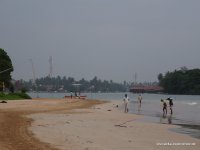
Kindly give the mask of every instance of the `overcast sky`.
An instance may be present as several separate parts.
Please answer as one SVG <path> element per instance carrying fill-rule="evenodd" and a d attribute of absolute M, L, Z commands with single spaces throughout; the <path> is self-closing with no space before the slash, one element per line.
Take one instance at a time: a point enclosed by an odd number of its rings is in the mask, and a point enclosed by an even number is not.
<path fill-rule="evenodd" d="M 77 80 L 83 78 L 90 80 L 95 76 L 103 80 L 112 80 L 116 82 L 129 81 L 133 81 L 135 72 L 137 75 L 137 82 L 150 81 L 157 81 L 157 75 L 160 73 L 165 73 L 179 68 L 185 66 L 190 69 L 196 68 L 200 67 L 200 0 L 0 0 L 0 47 L 4 49 L 11 58 L 14 68 L 12 75 L 13 79 L 23 79 L 27 80 L 33 78 L 33 76 L 30 59 L 32 59 L 34 64 L 36 77 L 43 77 L 49 75 L 49 57 L 52 56 L 53 70 L 53 76 L 61 75 L 60 76 L 73 77 Z"/>

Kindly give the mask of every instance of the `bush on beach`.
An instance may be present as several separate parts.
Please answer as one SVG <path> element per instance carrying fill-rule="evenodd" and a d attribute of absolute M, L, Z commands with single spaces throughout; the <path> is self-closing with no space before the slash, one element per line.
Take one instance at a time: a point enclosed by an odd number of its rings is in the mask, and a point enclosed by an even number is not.
<path fill-rule="evenodd" d="M 27 99 L 31 99 L 31 98 L 28 94 L 21 92 L 17 92 L 19 93 L 11 93 L 7 94 L 5 93 L 0 93 L 0 100 L 16 100 Z"/>

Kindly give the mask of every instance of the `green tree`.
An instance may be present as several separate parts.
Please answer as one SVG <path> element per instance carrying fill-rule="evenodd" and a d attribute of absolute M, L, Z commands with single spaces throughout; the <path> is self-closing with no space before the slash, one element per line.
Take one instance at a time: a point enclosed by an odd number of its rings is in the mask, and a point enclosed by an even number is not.
<path fill-rule="evenodd" d="M 173 94 L 200 94 L 200 69 L 195 69 L 189 70 L 185 67 L 182 67 L 181 70 L 176 70 L 172 72 L 167 72 L 163 77 L 160 73 L 158 76 L 159 84 L 164 88 L 164 92 L 166 93 Z"/>
<path fill-rule="evenodd" d="M 11 74 L 11 73 L 13 70 L 12 62 L 10 58 L 7 54 L 4 49 L 0 48 L 0 91 L 4 90 L 3 89 L 3 84 L 5 87 L 9 87 L 10 86 Z"/>

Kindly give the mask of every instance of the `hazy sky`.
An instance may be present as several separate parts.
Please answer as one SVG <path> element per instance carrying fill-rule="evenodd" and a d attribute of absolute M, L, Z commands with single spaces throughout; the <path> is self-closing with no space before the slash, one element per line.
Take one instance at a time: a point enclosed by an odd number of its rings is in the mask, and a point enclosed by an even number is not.
<path fill-rule="evenodd" d="M 14 79 L 23 79 L 27 80 L 33 78 L 30 59 L 32 59 L 34 64 L 36 77 L 43 77 L 49 75 L 49 57 L 52 56 L 53 60 L 53 76 L 61 75 L 60 76 L 73 77 L 78 80 L 82 78 L 90 80 L 95 76 L 103 80 L 112 80 L 118 82 L 134 80 L 134 74 L 137 73 L 137 81 L 156 81 L 158 73 L 164 73 L 185 66 L 191 69 L 200 67 L 200 0 L 0 0 L 0 47 L 6 50 L 6 51 L 11 58 L 15 69 L 12 75 Z"/>

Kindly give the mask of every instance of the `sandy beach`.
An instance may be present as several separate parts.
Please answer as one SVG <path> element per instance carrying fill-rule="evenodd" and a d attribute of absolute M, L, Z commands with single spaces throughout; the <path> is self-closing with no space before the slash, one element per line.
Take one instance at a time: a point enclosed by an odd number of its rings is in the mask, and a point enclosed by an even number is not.
<path fill-rule="evenodd" d="M 104 103 L 101 101 L 61 99 L 35 99 L 31 100 L 10 101 L 5 104 L 0 104 L 0 138 L 1 136 L 0 145 L 0 149 L 3 150 L 123 150 L 138 150 L 142 149 L 155 150 L 169 150 L 198 150 L 200 145 L 200 140 L 191 137 L 187 135 L 173 132 L 168 129 L 173 128 L 179 128 L 178 126 L 163 124 L 159 124 L 141 121 L 143 117 L 132 114 L 126 114 L 116 106 L 120 106 L 123 105 L 122 101 L 112 101 L 108 103 Z"/>
<path fill-rule="evenodd" d="M 99 104 L 103 102 L 97 101 L 80 101 L 76 100 L 56 99 L 34 99 L 30 100 L 26 100 L 8 101 L 8 103 L 0 103 L 0 139 L 1 137 L 0 144 L 0 150 L 58 150 L 49 143 L 46 143 L 37 139 L 35 135 L 29 129 L 29 128 L 33 122 L 33 119 L 26 117 L 28 115 L 38 113 L 48 113 L 60 111 L 69 111 L 76 108 L 85 108 L 93 106 L 95 104 Z"/>

